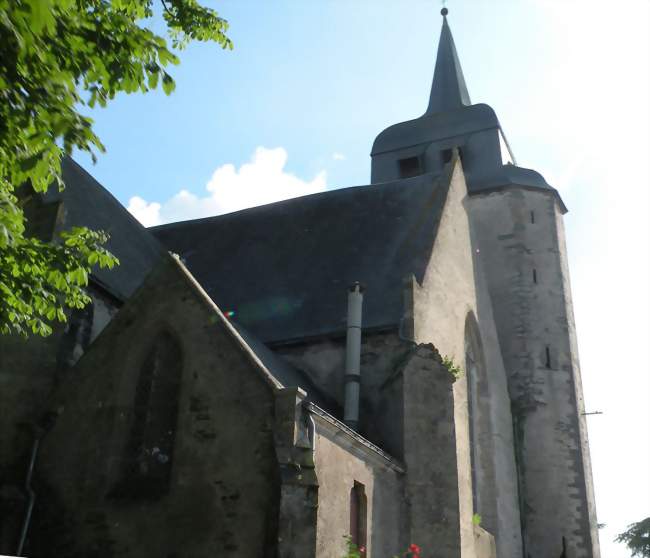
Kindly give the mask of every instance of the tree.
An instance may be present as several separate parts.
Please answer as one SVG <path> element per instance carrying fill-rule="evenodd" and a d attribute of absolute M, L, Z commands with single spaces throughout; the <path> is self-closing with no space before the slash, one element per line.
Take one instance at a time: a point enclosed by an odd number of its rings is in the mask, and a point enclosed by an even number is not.
<path fill-rule="evenodd" d="M 84 289 L 93 266 L 110 267 L 119 263 L 103 246 L 109 237 L 101 231 L 76 228 L 64 232 L 50 243 L 40 241 L 27 233 L 23 207 L 29 197 L 53 187 L 64 188 L 61 178 L 61 158 L 77 149 L 94 154 L 105 150 L 92 128 L 92 120 L 78 111 L 85 106 L 104 106 L 119 93 L 145 92 L 160 86 L 167 95 L 174 90 L 174 81 L 164 68 L 179 61 L 163 38 L 144 25 L 153 17 L 153 0 L 0 0 L 0 333 L 49 335 L 54 322 L 66 321 L 66 310 L 85 306 L 90 300 Z M 191 40 L 212 41 L 224 48 L 232 49 L 232 43 L 226 35 L 228 23 L 213 10 L 202 6 L 195 0 L 161 0 L 160 8 L 174 49 L 181 49 Z"/>
<path fill-rule="evenodd" d="M 619 535 L 615 540 L 617 542 L 625 543 L 632 552 L 632 556 L 639 556 L 643 558 L 650 558 L 650 517 L 640 521 L 629 525 L 627 530 Z"/>

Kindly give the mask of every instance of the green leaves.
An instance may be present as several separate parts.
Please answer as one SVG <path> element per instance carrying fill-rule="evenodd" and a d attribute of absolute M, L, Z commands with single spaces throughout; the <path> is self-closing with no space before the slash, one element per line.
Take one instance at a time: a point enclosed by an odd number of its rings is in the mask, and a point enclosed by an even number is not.
<path fill-rule="evenodd" d="M 145 92 L 160 86 L 167 95 L 174 91 L 174 79 L 163 69 L 180 62 L 165 40 L 143 25 L 153 14 L 153 0 L 0 0 L 0 333 L 49 335 L 52 323 L 65 321 L 67 308 L 82 308 L 90 300 L 84 291 L 92 266 L 111 267 L 119 262 L 103 248 L 107 235 L 80 228 L 65 232 L 56 242 L 46 243 L 25 236 L 25 218 L 15 190 L 25 184 L 27 191 L 44 192 L 51 187 L 63 188 L 61 177 L 61 158 L 75 149 L 90 152 L 93 158 L 105 148 L 92 130 L 93 120 L 79 112 L 85 106 L 104 106 L 119 93 Z M 160 0 L 173 48 L 182 48 L 189 40 L 212 41 L 224 48 L 233 48 L 226 34 L 229 25 L 213 10 L 203 7 L 195 0 Z"/>
<path fill-rule="evenodd" d="M 459 379 L 462 376 L 463 372 L 462 368 L 454 362 L 453 358 L 446 355 L 442 357 L 442 364 L 448 371 L 455 380 Z"/>
<path fill-rule="evenodd" d="M 84 289 L 87 285 L 91 259 L 100 267 L 111 267 L 119 263 L 102 245 L 109 239 L 105 233 L 81 228 L 75 228 L 70 231 L 64 232 L 56 242 L 46 243 L 34 238 L 22 238 L 3 250 L 0 262 L 0 333 L 7 333 L 49 335 L 53 329 L 47 322 L 65 322 L 67 308 L 83 308 L 90 300 Z"/>
<path fill-rule="evenodd" d="M 31 13 L 32 31 L 37 34 L 39 34 L 45 31 L 52 32 L 54 27 L 55 21 L 52 12 L 52 6 L 53 2 L 50 0 L 29 0 L 27 3 L 29 9 Z"/>
<path fill-rule="evenodd" d="M 629 525 L 626 531 L 618 535 L 615 541 L 626 544 L 633 557 L 650 558 L 650 516 L 636 523 Z"/>
<path fill-rule="evenodd" d="M 162 87 L 164 91 L 167 95 L 171 94 L 175 88 L 175 83 L 171 77 L 166 73 L 164 73 L 162 83 Z"/>
<path fill-rule="evenodd" d="M 214 10 L 202 6 L 195 0 L 161 0 L 164 8 L 164 17 L 170 31 L 174 48 L 184 48 L 190 40 L 209 41 L 215 42 L 224 48 L 232 50 L 234 44 L 226 35 L 229 26 L 227 21 L 219 17 Z"/>

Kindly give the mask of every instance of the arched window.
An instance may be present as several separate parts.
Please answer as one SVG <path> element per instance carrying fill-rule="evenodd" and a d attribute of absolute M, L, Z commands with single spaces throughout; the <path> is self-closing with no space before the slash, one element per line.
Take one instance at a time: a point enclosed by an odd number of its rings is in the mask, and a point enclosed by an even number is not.
<path fill-rule="evenodd" d="M 365 488 L 363 484 L 355 481 L 350 493 L 350 533 L 351 541 L 360 549 L 362 557 L 366 555 L 367 516 L 367 498 L 365 494 Z"/>
<path fill-rule="evenodd" d="M 470 446 L 470 454 L 472 485 L 472 492 L 474 513 L 480 513 L 480 495 L 481 491 L 479 469 L 479 433 L 481 432 L 479 398 L 479 384 L 483 375 L 483 361 L 478 330 L 474 318 L 470 315 L 467 320 L 465 332 L 465 365 L 467 384 L 468 419 Z"/>
<path fill-rule="evenodd" d="M 168 489 L 172 463 L 177 419 L 182 367 L 182 353 L 179 344 L 170 333 L 163 331 L 156 336 L 141 366 L 135 389 L 133 408 L 133 418 L 126 450 L 123 479 L 114 492 L 115 497 L 142 497 L 153 498 L 163 495 Z"/>

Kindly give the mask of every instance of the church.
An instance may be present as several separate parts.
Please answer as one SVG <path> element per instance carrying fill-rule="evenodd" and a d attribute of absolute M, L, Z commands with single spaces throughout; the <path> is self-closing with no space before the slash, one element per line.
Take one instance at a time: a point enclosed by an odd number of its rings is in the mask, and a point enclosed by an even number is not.
<path fill-rule="evenodd" d="M 343 558 L 348 536 L 365 558 L 391 558 L 416 543 L 426 558 L 599 558 L 598 532 L 563 223 L 567 210 L 559 194 L 538 172 L 518 166 L 493 108 L 471 102 L 445 9 L 428 107 L 421 117 L 391 126 L 377 135 L 371 150 L 371 176 L 369 185 L 337 189 L 218 216 L 143 228 L 112 195 L 70 158 L 63 161 L 65 191 L 52 190 L 26 206 L 31 233 L 47 240 L 73 225 L 109 231 L 109 250 L 121 260 L 119 267 L 94 271 L 88 289 L 93 301 L 47 338 L 0 337 L 0 554 L 47 558 Z"/>

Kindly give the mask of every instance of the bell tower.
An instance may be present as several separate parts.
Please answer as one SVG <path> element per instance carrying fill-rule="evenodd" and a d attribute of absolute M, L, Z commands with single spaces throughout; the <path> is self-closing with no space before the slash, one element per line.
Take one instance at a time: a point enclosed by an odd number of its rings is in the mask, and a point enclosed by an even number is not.
<path fill-rule="evenodd" d="M 472 104 L 447 18 L 448 10 L 442 9 L 443 20 L 428 108 L 421 117 L 391 126 L 377 136 L 372 149 L 372 183 L 392 181 L 429 173 L 438 174 L 451 157 L 452 149 L 458 149 L 468 188 L 467 206 L 477 263 L 486 279 L 504 364 L 506 369 L 513 421 L 515 459 L 517 464 L 522 537 L 525 558 L 545 558 L 567 556 L 574 558 L 600 558 L 595 505 L 564 232 L 563 215 L 568 212 L 559 194 L 538 172 L 517 165 L 494 109 L 485 104 Z"/>

